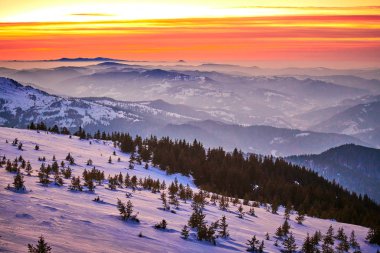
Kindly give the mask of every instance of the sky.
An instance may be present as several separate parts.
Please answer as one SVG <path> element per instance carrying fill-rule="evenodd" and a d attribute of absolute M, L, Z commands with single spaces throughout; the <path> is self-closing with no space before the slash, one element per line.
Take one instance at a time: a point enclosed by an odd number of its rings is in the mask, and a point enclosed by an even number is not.
<path fill-rule="evenodd" d="M 203 62 L 219 62 L 238 63 L 246 65 L 289 66 L 312 66 L 348 68 L 353 67 L 380 67 L 380 2 L 376 0 L 321 0 L 317 1 L 269 0 L 264 1 L 246 0 L 187 0 L 181 1 L 161 0 L 119 0 L 115 1 L 105 0 L 0 0 L 0 60 L 38 60 L 65 57 L 95 57 L 99 56 L 130 60 L 149 61 L 175 61 L 179 60 Z"/>

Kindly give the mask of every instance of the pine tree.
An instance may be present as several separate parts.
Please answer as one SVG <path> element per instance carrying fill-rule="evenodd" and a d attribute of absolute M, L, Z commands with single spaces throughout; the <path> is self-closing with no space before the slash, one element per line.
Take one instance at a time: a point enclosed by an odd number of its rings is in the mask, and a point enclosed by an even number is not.
<path fill-rule="evenodd" d="M 108 160 L 108 164 L 109 162 L 111 165 L 112 161 L 111 155 Z"/>
<path fill-rule="evenodd" d="M 238 216 L 239 218 L 243 218 L 244 213 L 243 210 L 244 210 L 241 204 L 238 209 L 238 214 L 239 212 Z"/>
<path fill-rule="evenodd" d="M 204 222 L 205 216 L 201 209 L 194 209 L 193 213 L 192 214 L 189 219 L 188 223 L 189 227 L 194 228 L 199 228 L 205 225 L 205 220 Z"/>
<path fill-rule="evenodd" d="M 250 207 L 250 211 L 249 209 L 248 213 L 251 217 L 252 216 L 256 216 L 254 207 Z"/>
<path fill-rule="evenodd" d="M 282 226 L 279 226 L 276 231 L 275 234 L 277 237 L 282 238 L 280 237 L 284 236 L 283 229 L 282 231 Z"/>
<path fill-rule="evenodd" d="M 28 176 L 30 176 L 33 170 L 32 171 L 32 167 L 29 161 L 28 161 L 26 166 L 25 171 L 26 172 Z"/>
<path fill-rule="evenodd" d="M 43 236 L 42 235 L 39 237 L 38 244 L 35 246 L 31 244 L 28 244 L 28 252 L 31 253 L 49 253 L 51 252 L 51 248 L 45 241 Z"/>
<path fill-rule="evenodd" d="M 63 168 L 62 167 L 61 172 L 65 179 L 69 179 L 71 177 L 72 173 L 72 169 L 69 167 L 65 168 L 67 169 Z"/>
<path fill-rule="evenodd" d="M 372 244 L 376 244 L 380 245 L 380 227 L 371 227 L 368 231 L 366 238 L 367 241 Z"/>
<path fill-rule="evenodd" d="M 248 240 L 246 244 L 247 244 L 248 248 L 247 247 L 247 251 L 252 252 L 256 252 L 258 249 L 259 240 L 256 239 L 256 235 L 255 235 L 250 239 Z"/>
<path fill-rule="evenodd" d="M 333 250 L 334 242 L 334 234 L 333 229 L 331 224 L 323 239 L 322 250 L 323 253 L 334 253 L 334 248 Z"/>
<path fill-rule="evenodd" d="M 63 181 L 62 176 L 61 178 L 59 174 L 57 171 L 54 175 L 54 181 L 57 186 L 61 186 L 63 185 Z"/>
<path fill-rule="evenodd" d="M 326 236 L 325 234 L 323 241 L 324 239 L 324 243 L 331 245 L 335 244 L 334 243 L 334 230 L 332 226 L 333 225 L 330 225 L 327 232 L 326 231 Z"/>
<path fill-rule="evenodd" d="M 337 252 L 339 253 L 343 253 L 348 251 L 350 247 L 350 246 L 347 240 L 347 237 L 344 233 L 342 237 L 342 238 L 336 248 Z"/>
<path fill-rule="evenodd" d="M 297 246 L 295 242 L 295 239 L 292 232 L 291 231 L 289 235 L 283 242 L 283 243 L 285 250 L 284 252 L 289 253 L 291 253 L 296 252 L 297 248 Z"/>
<path fill-rule="evenodd" d="M 360 250 L 360 246 L 358 242 L 357 241 L 356 236 L 354 231 L 352 229 L 352 231 L 350 235 L 349 242 L 351 247 L 356 251 L 356 250 Z"/>
<path fill-rule="evenodd" d="M 39 182 L 45 186 L 46 186 L 50 183 L 48 171 L 44 164 L 42 164 L 40 168 L 40 170 L 38 174 L 39 180 Z"/>
<path fill-rule="evenodd" d="M 220 221 L 219 228 L 220 228 L 219 233 L 220 237 L 227 238 L 229 236 L 228 229 L 227 231 L 228 226 L 225 215 L 223 215 Z"/>
<path fill-rule="evenodd" d="M 310 237 L 308 232 L 307 235 L 304 241 L 302 248 L 302 252 L 305 253 L 315 253 L 316 251 L 316 247 L 313 243 L 311 238 Z"/>
<path fill-rule="evenodd" d="M 285 234 L 285 236 L 289 233 L 290 227 L 290 226 L 287 219 L 286 218 L 282 226 L 282 232 L 284 236 Z"/>
<path fill-rule="evenodd" d="M 170 210 L 170 206 L 168 205 L 166 197 L 166 193 L 164 192 L 162 192 L 160 197 L 163 205 L 163 210 Z"/>
<path fill-rule="evenodd" d="M 184 225 L 183 229 L 181 231 L 181 237 L 186 240 L 188 239 L 189 235 L 189 229 L 187 225 Z"/>
<path fill-rule="evenodd" d="M 346 236 L 345 232 L 344 231 L 343 227 L 340 227 L 337 232 L 336 239 L 342 241 Z"/>
<path fill-rule="evenodd" d="M 222 196 L 221 197 L 219 202 L 219 206 L 220 210 L 226 211 L 229 205 L 228 203 L 228 199 L 226 197 Z"/>
<path fill-rule="evenodd" d="M 128 218 L 126 212 L 126 207 L 124 203 L 119 199 L 117 199 L 117 209 L 119 210 L 121 218 L 123 219 L 121 220 L 127 220 Z"/>
<path fill-rule="evenodd" d="M 88 191 L 93 192 L 94 192 L 95 186 L 93 182 L 94 181 L 90 179 L 90 180 L 85 181 L 85 185 L 88 189 Z"/>
<path fill-rule="evenodd" d="M 22 174 L 18 173 L 14 178 L 14 182 L 13 183 L 15 190 L 19 191 L 20 190 L 25 190 L 24 182 Z"/>
<path fill-rule="evenodd" d="M 279 206 L 277 202 L 273 202 L 273 204 L 271 206 L 271 210 L 272 214 L 277 214 L 277 213 Z"/>
<path fill-rule="evenodd" d="M 305 215 L 300 213 L 299 213 L 297 217 L 295 218 L 297 222 L 297 223 L 302 225 L 304 220 L 305 220 Z"/>
<path fill-rule="evenodd" d="M 268 231 L 265 235 L 265 239 L 268 240 L 270 240 L 270 237 Z"/>
<path fill-rule="evenodd" d="M 314 235 L 312 236 L 311 241 L 313 244 L 314 245 L 316 246 L 319 245 L 320 240 L 321 242 L 322 236 L 320 231 L 315 231 Z"/>
<path fill-rule="evenodd" d="M 264 245 L 264 241 L 262 240 L 260 245 L 258 249 L 258 251 L 259 253 L 263 253 L 264 251 L 265 246 Z"/>
<path fill-rule="evenodd" d="M 132 217 L 133 207 L 132 201 L 128 200 L 127 204 L 125 204 L 119 199 L 117 199 L 117 209 L 119 210 L 122 220 L 126 221 L 129 219 L 131 219 L 138 222 L 138 220 L 136 217 Z"/>
<path fill-rule="evenodd" d="M 290 215 L 291 211 L 292 210 L 290 205 L 286 205 L 284 213 L 284 218 L 286 219 L 290 219 Z"/>
<path fill-rule="evenodd" d="M 133 210 L 133 205 L 131 201 L 129 199 L 126 206 L 126 212 L 127 218 L 130 218 L 132 214 Z"/>
<path fill-rule="evenodd" d="M 165 219 L 162 220 L 162 221 L 156 224 L 155 223 L 155 228 L 158 229 L 164 229 L 165 230 L 167 226 L 167 223 Z"/>
<path fill-rule="evenodd" d="M 83 189 L 82 185 L 81 184 L 80 178 L 79 176 L 77 177 L 73 177 L 71 181 L 71 185 L 69 187 L 70 190 L 77 191 L 82 191 Z"/>

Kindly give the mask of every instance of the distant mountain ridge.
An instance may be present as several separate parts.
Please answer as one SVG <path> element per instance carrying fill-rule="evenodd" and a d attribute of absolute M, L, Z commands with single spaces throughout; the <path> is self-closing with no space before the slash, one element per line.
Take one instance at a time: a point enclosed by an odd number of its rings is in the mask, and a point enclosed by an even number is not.
<path fill-rule="evenodd" d="M 328 132 L 347 134 L 357 137 L 375 146 L 380 146 L 380 99 L 372 102 L 370 102 L 353 106 L 345 110 L 334 115 L 328 119 L 319 123 L 316 125 L 310 128 L 310 130 Z"/>
<path fill-rule="evenodd" d="M 52 61 L 69 62 L 75 62 L 73 61 L 84 62 L 101 61 L 124 61 L 124 60 L 109 58 L 103 57 L 85 58 L 80 57 L 76 58 L 67 58 L 66 57 L 62 58 L 49 60 L 44 60 L 47 61 Z"/>
<path fill-rule="evenodd" d="M 366 194 L 375 200 L 380 204 L 380 193 L 379 189 L 380 181 L 380 149 L 370 148 L 352 144 L 348 144 L 330 149 L 320 154 L 314 155 L 303 155 L 286 157 L 286 160 L 295 164 L 307 167 L 317 172 L 324 177 L 330 180 L 334 180 L 338 183 L 350 190 L 362 195 Z"/>
<path fill-rule="evenodd" d="M 109 132 L 116 131 L 129 132 L 133 135 L 138 134 L 146 137 L 152 134 L 184 139 L 191 141 L 196 138 L 211 147 L 222 146 L 230 150 L 237 147 L 246 152 L 253 152 L 263 154 L 286 155 L 321 152 L 329 148 L 346 143 L 367 144 L 357 139 L 348 135 L 319 133 L 266 126 L 245 126 L 217 122 L 217 117 L 210 119 L 206 113 L 185 105 L 173 105 L 162 100 L 135 102 L 119 101 L 105 97 L 77 98 L 55 96 L 31 87 L 22 85 L 14 80 L 6 78 L 0 78 L 0 125 L 23 128 L 32 121 L 36 122 L 43 121 L 48 125 L 59 124 L 75 131 L 80 125 L 90 132 L 101 130 Z"/>

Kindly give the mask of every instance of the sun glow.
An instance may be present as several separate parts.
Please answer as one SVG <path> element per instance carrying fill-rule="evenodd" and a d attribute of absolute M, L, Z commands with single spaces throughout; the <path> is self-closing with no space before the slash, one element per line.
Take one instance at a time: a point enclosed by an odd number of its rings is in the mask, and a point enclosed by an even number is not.
<path fill-rule="evenodd" d="M 142 60 L 175 60 L 184 58 L 190 60 L 226 60 L 245 61 L 268 60 L 329 61 L 334 60 L 338 61 L 373 62 L 380 62 L 380 18 L 378 14 L 380 10 L 375 1 L 368 0 L 343 2 L 322 0 L 312 7 L 308 2 L 300 6 L 299 1 L 289 0 L 285 1 L 269 0 L 264 3 L 256 1 L 240 0 L 233 1 L 215 0 L 188 0 L 179 2 L 174 0 L 152 1 L 148 0 L 132 1 L 96 1 L 84 0 L 80 1 L 66 0 L 47 1 L 43 0 L 28 1 L 14 0 L 3 0 L 0 10 L 0 59 L 42 59 L 58 57 L 75 57 L 106 56 L 126 59 L 131 58 Z"/>

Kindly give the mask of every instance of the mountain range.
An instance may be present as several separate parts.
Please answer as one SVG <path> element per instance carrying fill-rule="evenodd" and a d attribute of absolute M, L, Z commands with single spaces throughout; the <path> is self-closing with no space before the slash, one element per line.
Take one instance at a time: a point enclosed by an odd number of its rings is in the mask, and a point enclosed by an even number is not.
<path fill-rule="evenodd" d="M 378 191 L 380 183 L 380 149 L 370 148 L 352 144 L 348 144 L 333 148 L 319 154 L 311 155 L 307 155 L 291 156 L 286 158 L 289 162 L 310 168 L 329 180 L 334 180 L 341 185 L 349 190 L 363 195 L 366 194 L 373 199 L 380 203 L 380 192 Z"/>
<path fill-rule="evenodd" d="M 43 121 L 48 125 L 58 124 L 75 131 L 80 125 L 92 133 L 98 130 L 128 132 L 145 136 L 152 134 L 184 139 L 191 141 L 196 138 L 211 147 L 222 146 L 230 150 L 237 147 L 246 152 L 253 152 L 262 154 L 287 155 L 321 152 L 329 148 L 347 143 L 355 143 L 361 145 L 367 145 L 366 143 L 354 137 L 348 135 L 313 132 L 267 126 L 245 126 L 217 121 L 218 117 L 211 117 L 206 113 L 188 106 L 171 104 L 161 100 L 128 102 L 101 97 L 76 98 L 53 95 L 32 87 L 23 85 L 11 79 L 5 78 L 0 78 L 0 122 L 2 126 L 24 127 L 32 121 L 36 122 Z"/>

